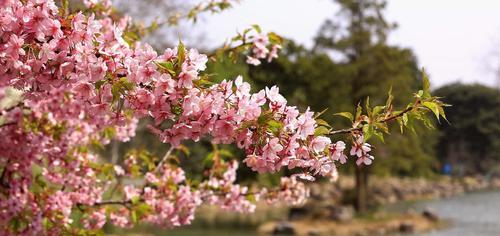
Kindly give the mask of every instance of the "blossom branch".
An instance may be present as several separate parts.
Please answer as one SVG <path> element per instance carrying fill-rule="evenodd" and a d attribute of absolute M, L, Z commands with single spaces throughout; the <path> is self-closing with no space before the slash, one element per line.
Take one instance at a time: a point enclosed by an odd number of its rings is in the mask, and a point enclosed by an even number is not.
<path fill-rule="evenodd" d="M 383 123 L 387 123 L 396 119 L 403 116 L 403 115 L 412 111 L 416 106 L 408 106 L 407 108 L 402 111 L 392 115 L 388 116 L 385 118 L 376 122 Z M 330 135 L 344 134 L 351 133 L 357 131 L 361 131 L 363 127 L 360 123 L 357 123 L 357 125 L 355 127 L 337 130 L 330 131 L 329 134 Z M 418 100 L 414 103 L 416 104 L 420 104 L 420 102 Z"/>

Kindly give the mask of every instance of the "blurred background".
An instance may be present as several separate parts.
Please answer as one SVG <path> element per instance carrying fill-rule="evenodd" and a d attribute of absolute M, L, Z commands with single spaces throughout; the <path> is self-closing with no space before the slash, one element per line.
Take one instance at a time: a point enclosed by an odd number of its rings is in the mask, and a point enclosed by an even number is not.
<path fill-rule="evenodd" d="M 430 77 L 434 94 L 442 97 L 445 102 L 453 105 L 445 109 L 449 122 L 429 124 L 436 128 L 430 131 L 420 124 L 416 124 L 416 132 L 406 131 L 401 135 L 395 125 L 384 143 L 374 141 L 376 162 L 360 172 L 355 170 L 353 161 L 338 167 L 342 175 L 337 183 L 322 182 L 310 184 L 312 196 L 305 206 L 297 207 L 259 205 L 256 214 L 250 215 L 223 212 L 207 206 L 198 211 L 196 222 L 191 226 L 173 231 L 144 226 L 129 230 L 108 229 L 109 234 L 162 235 L 248 235 L 271 234 L 300 235 L 391 235 L 399 233 L 425 235 L 500 235 L 500 14 L 500 2 L 484 0 L 470 1 L 432 0 L 390 1 L 372 0 L 246 0 L 221 13 L 201 16 L 197 23 L 183 22 L 177 27 L 160 27 L 144 38 L 159 51 L 175 46 L 180 36 L 186 44 L 210 53 L 235 34 L 253 24 L 258 24 L 266 31 L 274 31 L 287 39 L 279 59 L 257 67 L 246 64 L 243 58 L 235 64 L 228 61 L 210 62 L 208 72 L 218 81 L 242 75 L 257 91 L 267 86 L 278 85 L 282 94 L 293 104 L 305 109 L 309 105 L 313 111 L 329 110 L 322 118 L 338 128 L 348 127 L 349 123 L 332 115 L 337 112 L 354 110 L 355 105 L 369 96 L 372 104 L 384 104 L 388 89 L 392 87 L 396 104 L 402 106 L 412 100 L 412 91 L 417 91 L 421 85 L 421 68 L 425 68 Z M 115 0 L 114 4 L 118 10 L 145 25 L 164 20 L 175 13 L 187 11 L 200 1 L 170 0 Z M 165 152 L 166 147 L 149 134 L 143 125 L 137 137 L 129 143 L 122 144 L 112 143 L 104 155 L 117 160 L 131 148 L 143 148 L 159 155 Z M 189 150 L 181 160 L 181 164 L 194 175 L 203 171 L 202 159 L 211 152 L 211 143 L 205 141 L 197 143 L 186 143 Z M 238 181 L 250 184 L 272 185 L 279 181 L 279 175 L 256 175 L 243 165 L 239 171 Z M 233 147 L 227 145 L 228 155 L 242 159 L 244 155 Z"/>

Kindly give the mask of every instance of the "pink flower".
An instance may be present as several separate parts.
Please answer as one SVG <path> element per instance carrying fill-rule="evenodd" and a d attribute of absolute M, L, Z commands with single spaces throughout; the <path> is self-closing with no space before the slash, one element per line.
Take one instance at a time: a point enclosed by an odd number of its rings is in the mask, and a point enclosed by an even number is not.
<path fill-rule="evenodd" d="M 84 219 L 83 224 L 85 228 L 90 229 L 101 229 L 104 225 L 106 222 L 106 218 L 105 209 L 101 209 L 91 213 L 88 218 Z"/>
<path fill-rule="evenodd" d="M 311 148 L 317 153 L 323 152 L 327 146 L 328 145 L 332 142 L 331 141 L 329 138 L 322 136 L 318 136 L 313 139 L 310 145 Z"/>
<path fill-rule="evenodd" d="M 24 45 L 24 41 L 22 37 L 18 37 L 17 35 L 13 34 L 12 34 L 9 39 L 7 43 L 3 45 L 3 50 L 2 54 L 5 53 L 7 57 L 8 56 L 15 60 L 19 59 L 19 56 L 21 56 L 25 54 L 24 48 L 23 50 L 22 47 Z"/>
<path fill-rule="evenodd" d="M 139 191 L 138 189 L 131 185 L 128 185 L 124 187 L 123 190 L 125 194 L 126 199 L 129 200 L 134 199 L 132 198 L 138 197 L 140 196 Z"/>
<path fill-rule="evenodd" d="M 270 89 L 266 87 L 265 89 L 267 98 L 270 100 L 272 108 L 277 109 L 283 109 L 286 105 L 286 99 L 280 94 L 279 93 L 279 88 L 276 86 L 274 86 L 270 88 Z"/>
<path fill-rule="evenodd" d="M 195 70 L 200 71 L 205 70 L 206 68 L 206 64 L 208 61 L 208 60 L 207 56 L 203 54 L 199 54 L 199 52 L 195 49 L 190 49 L 188 54 L 187 57 L 189 60 L 190 64 L 192 64 L 193 65 Z"/>
<path fill-rule="evenodd" d="M 301 114 L 298 118 L 297 121 L 298 129 L 297 131 L 301 139 L 304 140 L 309 136 L 314 134 L 314 132 L 316 124 L 315 120 L 313 119 L 313 115 L 314 113 L 309 111 L 309 107 L 305 113 Z"/>
<path fill-rule="evenodd" d="M 197 80 L 198 78 L 198 73 L 194 70 L 187 70 L 189 71 L 184 71 L 179 75 L 179 79 L 177 83 L 178 87 L 181 88 L 185 88 L 189 89 L 193 87 L 193 80 Z"/>
<path fill-rule="evenodd" d="M 131 227 L 132 225 L 128 218 L 127 217 L 129 214 L 128 210 L 125 208 L 119 208 L 121 209 L 117 212 L 114 212 L 110 213 L 109 218 L 112 224 L 118 226 L 118 227 L 127 228 Z"/>
<path fill-rule="evenodd" d="M 354 156 L 355 155 L 358 157 L 362 157 L 364 154 L 369 152 L 370 150 L 371 152 L 371 145 L 367 143 L 364 143 L 364 138 L 362 135 L 358 137 L 354 143 L 353 146 L 350 151 L 350 155 Z"/>
<path fill-rule="evenodd" d="M 359 165 L 363 164 L 367 165 L 371 165 L 374 159 L 374 157 L 368 154 L 366 154 L 362 156 L 357 159 L 356 164 Z"/>
<path fill-rule="evenodd" d="M 125 172 L 123 168 L 121 166 L 115 165 L 113 168 L 115 172 L 115 173 L 117 176 L 121 176 L 125 174 Z"/>
<path fill-rule="evenodd" d="M 247 56 L 246 63 L 250 64 L 251 65 L 257 66 L 261 64 L 260 60 L 256 58 L 251 56 Z"/>
<path fill-rule="evenodd" d="M 263 151 L 263 157 L 267 159 L 271 159 L 272 160 L 278 158 L 277 153 L 284 149 L 282 148 L 284 147 L 280 144 L 279 143 L 279 139 L 277 138 L 273 138 L 264 146 Z"/>
<path fill-rule="evenodd" d="M 86 82 L 82 82 L 78 84 L 73 88 L 73 91 L 76 97 L 83 99 L 88 99 L 94 96 L 95 96 L 94 87 L 92 84 Z"/>
<path fill-rule="evenodd" d="M 271 50 L 269 54 L 268 53 L 268 57 L 267 59 L 268 63 L 273 62 L 271 61 L 275 58 L 278 58 L 278 52 L 282 47 L 279 45 L 274 45 Z"/>
<path fill-rule="evenodd" d="M 332 158 L 332 160 L 339 161 L 340 161 L 341 164 L 345 164 L 347 160 L 347 156 L 342 152 L 345 150 L 346 146 L 344 142 L 342 141 L 337 141 L 336 143 L 330 146 L 330 154 Z"/>

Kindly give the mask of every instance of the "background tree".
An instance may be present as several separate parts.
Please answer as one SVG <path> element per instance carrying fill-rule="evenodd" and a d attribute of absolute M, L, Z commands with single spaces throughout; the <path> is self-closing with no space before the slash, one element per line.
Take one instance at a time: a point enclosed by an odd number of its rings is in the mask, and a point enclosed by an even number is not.
<path fill-rule="evenodd" d="M 355 105 L 362 102 L 366 97 L 370 97 L 372 103 L 379 104 L 383 102 L 384 95 L 391 86 L 396 98 L 394 102 L 399 105 L 407 102 L 402 94 L 407 94 L 419 84 L 418 65 L 416 58 L 410 50 L 387 44 L 387 36 L 396 26 L 385 19 L 383 12 L 387 1 L 375 0 L 334 0 L 340 7 L 338 16 L 331 20 L 327 20 L 321 28 L 315 40 L 316 44 L 314 50 L 325 50 L 331 53 L 337 60 L 340 68 L 339 75 L 350 83 L 350 104 Z M 377 148 L 378 156 L 406 157 L 415 160 L 426 160 L 428 166 L 432 161 L 432 151 L 423 149 L 421 142 L 413 142 L 418 138 L 410 135 L 409 140 L 397 143 L 405 145 L 395 145 L 391 147 Z M 355 168 L 356 178 L 356 207 L 359 212 L 365 212 L 367 208 L 367 185 L 369 168 L 360 166 Z M 412 175 L 412 162 L 405 165 L 399 165 L 394 171 Z M 392 136 L 391 141 L 403 139 L 401 135 Z"/>
<path fill-rule="evenodd" d="M 443 164 L 451 164 L 455 174 L 464 174 L 487 173 L 497 168 L 500 160 L 500 94 L 499 90 L 481 85 L 468 85 L 457 83 L 442 87 L 435 91 L 437 95 L 442 97 L 445 102 L 454 105 L 446 108 L 450 124 L 444 124 L 439 127 L 441 133 L 437 149 L 441 160 Z"/>

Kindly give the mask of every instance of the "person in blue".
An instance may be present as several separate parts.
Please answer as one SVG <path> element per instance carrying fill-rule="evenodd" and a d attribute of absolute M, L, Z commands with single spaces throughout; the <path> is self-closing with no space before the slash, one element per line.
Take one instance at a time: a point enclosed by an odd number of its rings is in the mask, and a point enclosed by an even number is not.
<path fill-rule="evenodd" d="M 443 165 L 443 170 L 442 170 L 444 175 L 451 175 L 452 171 L 452 167 L 450 163 L 447 163 Z"/>

